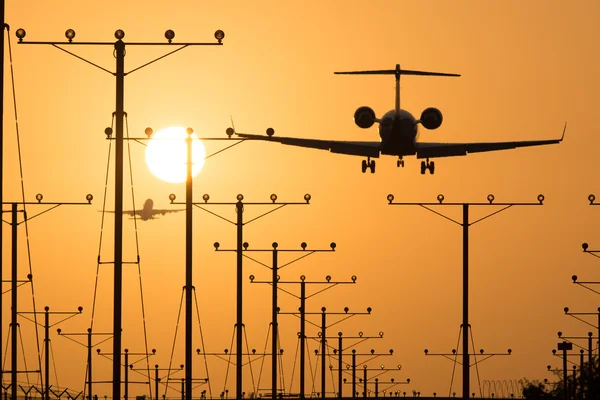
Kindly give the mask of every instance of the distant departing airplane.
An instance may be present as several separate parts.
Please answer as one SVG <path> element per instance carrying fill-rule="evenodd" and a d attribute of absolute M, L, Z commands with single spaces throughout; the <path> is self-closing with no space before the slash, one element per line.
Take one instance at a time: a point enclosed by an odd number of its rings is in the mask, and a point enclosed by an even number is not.
<path fill-rule="evenodd" d="M 394 75 L 396 80 L 395 109 L 388 111 L 380 119 L 376 118 L 375 112 L 368 106 L 359 107 L 354 114 L 354 122 L 362 129 L 370 128 L 375 122 L 379 123 L 379 131 L 380 141 L 343 141 L 282 137 L 273 137 L 274 131 L 271 127 L 266 132 L 267 136 L 252 134 L 236 133 L 233 127 L 226 130 L 229 137 L 234 133 L 243 138 L 275 142 L 288 145 L 327 150 L 333 153 L 353 155 L 367 157 L 362 163 L 362 173 L 369 169 L 371 173 L 375 173 L 375 161 L 370 158 L 378 158 L 380 154 L 398 156 L 397 167 L 404 166 L 403 157 L 415 155 L 419 159 L 427 159 L 421 162 L 421 175 L 429 170 L 430 174 L 434 174 L 435 164 L 430 158 L 457 156 L 463 156 L 469 153 L 483 152 L 559 143 L 563 140 L 566 129 L 565 125 L 560 139 L 528 141 L 468 143 L 453 143 L 417 142 L 418 124 L 422 125 L 430 131 L 440 127 L 443 119 L 442 114 L 437 108 L 430 107 L 425 109 L 421 114 L 420 119 L 416 120 L 411 113 L 400 108 L 400 75 L 416 75 L 457 77 L 461 75 L 455 74 L 407 70 L 403 70 L 398 63 L 394 70 L 377 70 L 342 72 L 335 72 L 335 74 L 362 74 L 366 75 L 387 74 Z"/>
<path fill-rule="evenodd" d="M 168 210 L 169 209 L 153 209 L 154 204 L 152 199 L 147 199 L 144 203 L 143 208 L 138 210 L 124 210 L 123 213 L 132 217 L 138 216 L 142 221 L 147 221 L 155 218 L 156 215 L 164 215 L 168 213 L 172 213 L 176 212 L 183 211 L 183 209 Z M 114 211 L 105 211 L 110 213 L 114 213 Z"/>

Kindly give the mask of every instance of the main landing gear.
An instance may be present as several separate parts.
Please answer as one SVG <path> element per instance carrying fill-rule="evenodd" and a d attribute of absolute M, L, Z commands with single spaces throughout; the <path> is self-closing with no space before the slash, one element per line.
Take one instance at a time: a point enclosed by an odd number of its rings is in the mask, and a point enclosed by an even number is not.
<path fill-rule="evenodd" d="M 404 161 L 402 156 L 399 156 L 399 159 L 397 161 L 397 167 L 404 167 Z"/>
<path fill-rule="evenodd" d="M 376 165 L 374 160 L 370 160 L 370 156 L 367 160 L 362 160 L 362 172 L 365 173 L 367 169 L 370 169 L 371 173 L 375 173 L 375 165 Z"/>
<path fill-rule="evenodd" d="M 421 174 L 425 174 L 426 170 L 429 170 L 430 174 L 433 175 L 435 170 L 435 164 L 432 160 L 431 163 L 428 158 L 427 161 L 422 161 L 421 164 Z"/>

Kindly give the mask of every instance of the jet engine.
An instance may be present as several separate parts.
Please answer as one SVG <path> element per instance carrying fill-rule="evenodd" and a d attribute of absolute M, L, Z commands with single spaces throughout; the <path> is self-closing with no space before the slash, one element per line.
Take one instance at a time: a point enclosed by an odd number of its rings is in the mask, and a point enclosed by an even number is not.
<path fill-rule="evenodd" d="M 431 130 L 437 129 L 441 126 L 443 119 L 442 113 L 437 108 L 431 107 L 425 109 L 422 113 L 419 121 L 426 129 Z"/>
<path fill-rule="evenodd" d="M 355 111 L 354 116 L 354 120 L 355 124 L 361 128 L 365 129 L 369 128 L 373 125 L 376 120 L 376 116 L 374 110 L 367 106 L 361 106 Z"/>

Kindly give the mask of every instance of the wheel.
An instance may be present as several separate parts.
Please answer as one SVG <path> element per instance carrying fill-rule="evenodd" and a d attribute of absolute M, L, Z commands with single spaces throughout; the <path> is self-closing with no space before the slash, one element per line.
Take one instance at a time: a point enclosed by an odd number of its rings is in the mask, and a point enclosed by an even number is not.
<path fill-rule="evenodd" d="M 376 165 L 374 160 L 373 159 L 370 163 L 369 168 L 370 166 L 371 173 L 375 173 L 375 167 Z"/>
<path fill-rule="evenodd" d="M 401 167 L 404 167 L 404 160 L 400 160 L 400 163 Z"/>
<path fill-rule="evenodd" d="M 367 168 L 367 162 L 366 160 L 362 160 L 362 173 L 365 173 Z"/>
<path fill-rule="evenodd" d="M 397 160 L 397 167 L 400 167 L 401 163 L 401 161 L 399 160 Z"/>
<path fill-rule="evenodd" d="M 433 175 L 435 170 L 435 164 L 433 161 L 429 163 L 429 170 L 431 175 Z"/>
<path fill-rule="evenodd" d="M 426 169 L 427 169 L 426 165 L 424 161 L 422 161 L 421 164 L 421 174 L 425 174 Z"/>

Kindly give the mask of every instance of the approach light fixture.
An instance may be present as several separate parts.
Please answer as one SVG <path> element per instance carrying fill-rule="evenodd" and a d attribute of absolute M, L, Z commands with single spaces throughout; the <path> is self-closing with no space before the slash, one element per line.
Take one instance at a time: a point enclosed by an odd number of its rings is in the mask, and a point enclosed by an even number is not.
<path fill-rule="evenodd" d="M 582 246 L 584 252 L 586 252 L 589 246 L 588 243 L 583 243 Z"/>
<path fill-rule="evenodd" d="M 487 201 L 488 200 L 490 204 L 492 204 L 495 198 L 493 194 L 489 194 L 487 197 Z"/>
<path fill-rule="evenodd" d="M 19 42 L 22 42 L 26 35 L 26 31 L 22 28 L 18 28 L 15 33 L 17 38 L 19 39 Z"/>
<path fill-rule="evenodd" d="M 173 30 L 170 29 L 165 32 L 165 38 L 169 41 L 167 42 L 171 43 L 175 36 L 175 34 Z"/>
<path fill-rule="evenodd" d="M 86 196 L 86 200 L 91 204 L 92 199 L 93 201 L 93 196 L 92 194 L 88 194 Z"/>
<path fill-rule="evenodd" d="M 309 194 L 305 194 L 304 196 L 304 200 L 305 200 L 307 204 L 309 203 L 311 199 L 311 195 Z"/>
<path fill-rule="evenodd" d="M 277 242 L 273 242 L 272 245 L 273 249 L 277 249 L 278 248 L 278 244 Z"/>
<path fill-rule="evenodd" d="M 538 202 L 539 200 L 540 205 L 544 203 L 542 202 L 546 199 L 545 198 L 543 194 L 539 194 L 537 197 Z"/>
<path fill-rule="evenodd" d="M 438 194 L 437 199 L 440 204 L 444 201 L 444 195 L 442 194 Z"/>
<path fill-rule="evenodd" d="M 306 242 L 302 242 L 301 245 L 302 250 L 306 250 L 307 244 Z"/>
<path fill-rule="evenodd" d="M 388 194 L 387 199 L 390 204 L 392 203 L 394 199 L 394 195 L 392 194 Z"/>
<path fill-rule="evenodd" d="M 65 36 L 68 40 L 70 43 L 75 38 L 76 34 L 74 30 L 73 29 L 69 29 L 65 31 Z"/>
<path fill-rule="evenodd" d="M 330 243 L 330 246 L 333 251 L 334 251 L 336 247 L 336 243 L 335 242 L 331 242 L 333 243 Z"/>
<path fill-rule="evenodd" d="M 113 132 L 112 128 L 108 127 L 106 127 L 104 132 L 108 139 L 109 138 L 111 137 Z"/>
<path fill-rule="evenodd" d="M 573 282 L 576 283 L 578 278 L 577 275 L 573 275 L 572 278 Z"/>
<path fill-rule="evenodd" d="M 594 194 L 590 194 L 588 197 L 589 202 L 590 200 L 590 205 L 594 204 L 595 199 L 595 195 Z M 24 33 L 23 34 L 24 36 Z"/>
<path fill-rule="evenodd" d="M 244 198 L 244 196 L 242 194 L 238 194 L 236 197 L 236 198 L 240 203 Z"/>
<path fill-rule="evenodd" d="M 215 250 L 218 250 L 220 246 L 220 243 L 219 242 L 215 242 L 214 244 Z"/>
<path fill-rule="evenodd" d="M 40 193 L 39 193 L 37 194 L 36 195 L 36 199 L 38 202 L 39 204 L 42 201 L 43 197 L 44 196 Z"/>
<path fill-rule="evenodd" d="M 273 128 L 268 128 L 266 131 L 267 136 L 271 137 L 272 136 L 273 136 L 275 132 Z"/>
<path fill-rule="evenodd" d="M 175 201 L 176 197 L 176 195 L 172 193 L 169 195 L 169 199 L 171 202 L 172 204 Z"/>
<path fill-rule="evenodd" d="M 149 127 L 147 127 L 144 132 L 145 132 L 145 133 L 148 138 L 152 138 L 151 137 L 153 133 L 153 129 Z"/>
<path fill-rule="evenodd" d="M 235 132 L 233 128 L 229 127 L 226 130 L 226 135 L 229 137 L 231 137 Z"/>
<path fill-rule="evenodd" d="M 277 199 L 277 195 L 275 194 L 271 194 L 270 197 L 270 199 L 274 204 Z"/>
<path fill-rule="evenodd" d="M 123 30 L 119 29 L 115 31 L 115 35 L 114 33 L 116 39 L 121 40 L 124 38 L 125 34 L 125 32 Z"/>
<path fill-rule="evenodd" d="M 206 204 L 210 198 L 211 197 L 207 194 L 205 194 L 202 196 L 202 200 L 203 199 Z"/>
<path fill-rule="evenodd" d="M 225 34 L 223 30 L 216 30 L 214 36 L 218 41 L 220 44 L 222 41 L 225 36 Z"/>

